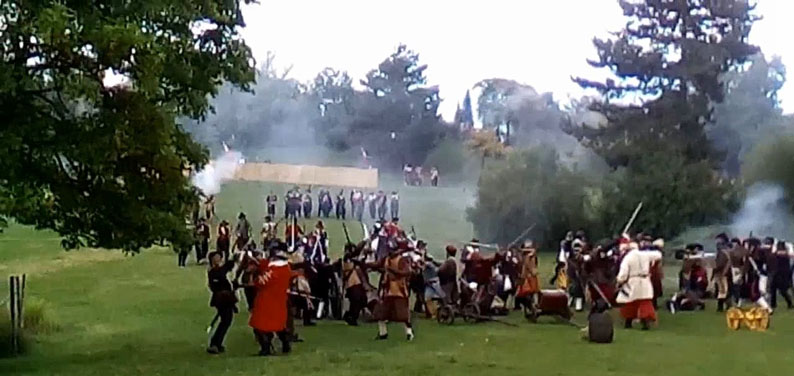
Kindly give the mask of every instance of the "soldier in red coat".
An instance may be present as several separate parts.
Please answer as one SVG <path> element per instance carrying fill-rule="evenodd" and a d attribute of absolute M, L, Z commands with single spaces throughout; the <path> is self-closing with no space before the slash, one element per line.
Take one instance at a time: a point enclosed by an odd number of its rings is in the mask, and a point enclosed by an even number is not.
<path fill-rule="evenodd" d="M 278 337 L 282 344 L 282 353 L 289 353 L 291 349 L 286 330 L 287 318 L 287 306 L 288 292 L 292 275 L 285 251 L 281 249 L 273 249 L 270 260 L 261 261 L 258 274 L 254 282 L 257 292 L 253 309 L 250 317 L 249 324 L 253 329 L 256 339 L 260 346 L 259 356 L 272 355 L 272 348 L 271 343 L 275 333 Z"/>

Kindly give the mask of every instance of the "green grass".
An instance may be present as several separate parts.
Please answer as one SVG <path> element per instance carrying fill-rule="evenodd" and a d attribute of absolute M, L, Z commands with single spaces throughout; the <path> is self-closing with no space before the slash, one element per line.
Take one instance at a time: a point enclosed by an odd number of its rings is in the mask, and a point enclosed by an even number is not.
<path fill-rule="evenodd" d="M 47 302 L 58 330 L 34 337 L 30 353 L 18 359 L 0 359 L 0 375 L 275 375 L 300 374 L 345 375 L 440 375 L 518 375 L 713 375 L 772 374 L 781 372 L 794 357 L 789 345 L 794 331 L 794 314 L 781 310 L 773 316 L 772 329 L 766 333 L 732 332 L 726 330 L 724 316 L 715 313 L 711 305 L 707 311 L 674 316 L 661 312 L 659 328 L 649 332 L 618 330 L 614 345 L 591 345 L 580 340 L 578 330 L 546 318 L 538 324 L 528 324 L 516 313 L 508 318 L 520 327 L 516 328 L 497 323 L 463 324 L 447 327 L 422 319 L 415 319 L 417 339 L 411 343 L 404 342 L 400 326 L 392 326 L 389 341 L 373 342 L 376 329 L 372 323 L 353 328 L 328 320 L 313 328 L 296 327 L 306 342 L 296 345 L 294 354 L 263 359 L 253 356 L 257 349 L 246 322 L 247 314 L 238 315 L 227 338 L 227 354 L 209 357 L 204 351 L 207 339 L 204 329 L 212 317 L 203 267 L 176 268 L 176 257 L 170 250 L 155 248 L 134 256 L 124 256 L 118 251 L 81 250 L 67 253 L 61 250 L 56 235 L 13 225 L 0 239 L 0 291 L 7 291 L 7 274 L 27 272 L 29 276 L 28 294 Z M 438 255 L 447 241 L 464 241 L 472 234 L 463 212 L 471 193 L 456 188 L 426 189 L 400 187 L 405 225 L 414 225 L 421 238 L 427 239 Z M 224 218 L 232 218 L 242 207 L 259 227 L 265 207 L 260 197 L 272 188 L 266 184 L 243 183 L 227 185 L 219 199 L 218 213 Z M 341 225 L 335 221 L 327 222 L 336 253 L 342 245 Z M 543 254 L 542 279 L 548 279 L 553 255 Z M 675 276 L 675 266 L 669 266 L 668 282 Z M 273 187 L 279 195 L 286 187 Z"/>

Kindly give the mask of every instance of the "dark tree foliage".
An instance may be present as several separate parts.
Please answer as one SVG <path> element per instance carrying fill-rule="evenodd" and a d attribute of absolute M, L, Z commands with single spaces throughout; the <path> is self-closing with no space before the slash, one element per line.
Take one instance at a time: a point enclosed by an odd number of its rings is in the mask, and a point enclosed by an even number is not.
<path fill-rule="evenodd" d="M 497 242 L 505 244 L 511 241 L 527 227 L 535 225 L 529 237 L 545 245 L 547 249 L 553 249 L 554 243 L 569 229 L 585 228 L 594 233 L 604 232 L 600 227 L 601 205 L 597 196 L 599 180 L 587 174 L 573 170 L 560 163 L 559 157 L 552 147 L 545 146 L 509 153 L 505 163 L 499 163 L 482 172 L 478 185 L 477 201 L 473 207 L 467 210 L 468 219 L 473 225 L 478 236 L 485 242 Z"/>
<path fill-rule="evenodd" d="M 379 64 L 378 68 L 370 71 L 361 83 L 370 95 L 360 99 L 356 119 L 351 127 L 351 138 L 370 150 L 375 152 L 383 167 L 399 167 L 405 163 L 421 164 L 431 149 L 436 145 L 444 130 L 438 111 L 440 100 L 438 86 L 428 86 L 424 72 L 428 66 L 419 63 L 419 55 L 401 44 L 395 52 Z"/>
<path fill-rule="evenodd" d="M 752 24 L 758 19 L 752 12 L 754 7 L 745 0 L 648 0 L 638 1 L 618 0 L 624 13 L 629 20 L 625 28 L 608 39 L 594 39 L 599 59 L 588 61 L 593 67 L 609 69 L 618 79 L 601 82 L 580 78 L 573 78 L 581 87 L 597 89 L 607 100 L 592 107 L 609 118 L 610 127 L 594 129 L 566 125 L 566 130 L 604 157 L 614 167 L 626 165 L 631 159 L 652 145 L 666 144 L 665 148 L 681 153 L 686 159 L 695 161 L 708 160 L 715 164 L 721 162 L 721 154 L 709 147 L 704 129 L 711 118 L 712 104 L 722 102 L 725 90 L 721 75 L 742 65 L 749 57 L 758 52 L 758 48 L 747 43 Z M 624 105 L 613 100 L 632 101 L 643 100 L 643 105 Z"/>
<path fill-rule="evenodd" d="M 184 221 L 198 197 L 183 171 L 204 165 L 207 153 L 174 121 L 178 116 L 201 117 L 209 110 L 208 97 L 217 94 L 217 86 L 224 81 L 246 88 L 254 80 L 251 53 L 236 31 L 244 25 L 239 1 L 209 2 L 181 1 L 92 2 L 78 1 L 27 1 L 6 0 L 0 3 L 0 110 L 4 117 L 0 132 L 0 216 L 12 218 L 21 223 L 54 230 L 64 237 L 63 245 L 68 248 L 83 246 L 114 248 L 136 251 L 163 239 L 183 245 L 191 239 Z M 105 82 L 111 72 L 124 78 L 124 84 L 111 86 Z"/>
<path fill-rule="evenodd" d="M 356 113 L 357 94 L 352 87 L 352 80 L 346 72 L 330 68 L 326 68 L 316 76 L 309 90 L 312 102 L 316 104 L 316 109 L 319 113 L 313 124 L 319 138 L 325 140 L 325 144 L 335 150 L 344 151 L 352 147 L 348 125 L 352 122 Z"/>
<path fill-rule="evenodd" d="M 761 53 L 755 56 L 747 69 L 728 73 L 723 76 L 726 88 L 725 100 L 714 107 L 714 122 L 707 127 L 707 134 L 713 145 L 717 150 L 725 154 L 725 160 L 722 167 L 728 176 L 738 177 L 744 157 L 761 139 L 784 131 L 782 112 L 776 93 L 782 88 L 786 78 L 786 69 L 779 57 L 774 57 L 768 62 Z"/>
<path fill-rule="evenodd" d="M 601 217 L 605 222 L 605 228 L 611 229 L 612 233 L 602 234 L 606 236 L 615 235 L 623 228 L 638 203 L 643 202 L 643 208 L 631 230 L 636 231 L 644 231 L 658 237 L 671 238 L 679 234 L 689 226 L 701 226 L 721 221 L 738 208 L 736 189 L 732 183 L 721 178 L 706 161 L 691 163 L 681 156 L 659 151 L 650 151 L 634 161 L 626 168 L 614 172 L 606 179 L 603 189 L 604 205 Z"/>

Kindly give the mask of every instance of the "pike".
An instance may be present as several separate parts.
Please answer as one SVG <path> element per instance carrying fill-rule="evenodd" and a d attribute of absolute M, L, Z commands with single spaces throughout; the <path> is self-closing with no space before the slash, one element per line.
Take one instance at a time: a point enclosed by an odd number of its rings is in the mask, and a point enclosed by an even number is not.
<path fill-rule="evenodd" d="M 643 202 L 640 202 L 634 211 L 632 215 L 623 230 L 621 234 L 626 234 L 629 230 L 631 226 L 636 219 L 643 205 Z"/>
<path fill-rule="evenodd" d="M 342 225 L 346 239 L 348 245 L 353 244 L 350 238 L 348 229 L 345 223 L 343 222 L 342 221 Z"/>
<path fill-rule="evenodd" d="M 510 243 L 506 247 L 509 248 L 516 244 L 532 230 L 536 225 L 536 224 L 537 223 L 533 224 L 527 228 L 517 237 Z"/>

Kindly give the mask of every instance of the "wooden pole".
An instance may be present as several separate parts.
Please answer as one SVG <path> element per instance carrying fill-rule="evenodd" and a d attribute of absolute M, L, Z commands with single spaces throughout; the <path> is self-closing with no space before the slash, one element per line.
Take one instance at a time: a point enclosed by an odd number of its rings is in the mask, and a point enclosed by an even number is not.
<path fill-rule="evenodd" d="M 16 345 L 17 347 L 16 331 L 17 333 L 16 314 L 16 301 L 15 280 L 16 280 L 15 276 L 9 276 L 10 300 L 10 310 L 11 332 L 11 339 L 10 337 L 11 345 L 11 354 L 15 355 L 17 350 Z"/>
<path fill-rule="evenodd" d="M 24 330 L 24 302 L 25 298 L 26 280 L 26 274 L 21 275 L 21 286 L 18 290 L 19 297 L 18 302 L 18 309 L 19 313 L 18 314 L 19 328 Z"/>

